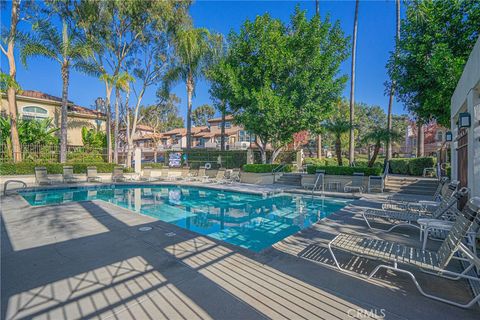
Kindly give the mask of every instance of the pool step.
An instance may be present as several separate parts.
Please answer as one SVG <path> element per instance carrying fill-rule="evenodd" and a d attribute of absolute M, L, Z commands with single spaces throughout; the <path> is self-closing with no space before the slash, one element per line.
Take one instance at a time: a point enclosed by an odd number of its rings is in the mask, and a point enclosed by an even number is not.
<path fill-rule="evenodd" d="M 275 183 L 287 185 L 290 185 L 301 186 L 301 178 L 302 178 L 301 174 L 291 173 L 285 173 L 280 177 L 275 180 Z"/>

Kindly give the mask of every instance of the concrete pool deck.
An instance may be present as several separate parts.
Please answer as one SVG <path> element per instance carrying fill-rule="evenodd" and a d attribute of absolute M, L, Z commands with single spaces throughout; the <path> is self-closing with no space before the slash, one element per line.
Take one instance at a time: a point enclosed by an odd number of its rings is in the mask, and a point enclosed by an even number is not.
<path fill-rule="evenodd" d="M 100 318 L 131 319 L 266 319 L 352 319 L 381 318 L 385 314 L 385 319 L 479 319 L 480 307 L 465 310 L 426 298 L 419 294 L 410 280 L 403 276 L 395 276 L 390 272 L 383 272 L 374 280 L 367 280 L 342 273 L 332 267 L 331 259 L 324 245 L 339 232 L 371 233 L 355 213 L 365 207 L 379 207 L 378 201 L 374 196 L 353 201 L 350 205 L 310 228 L 287 238 L 261 253 L 256 253 L 215 240 L 101 201 L 72 202 L 60 205 L 32 207 L 20 195 L 2 196 L 1 253 L 1 319 L 47 318 L 52 319 Z M 426 290 L 464 301 L 472 299 L 467 283 L 446 280 L 416 272 L 420 283 L 426 286 Z M 417 233 L 402 228 L 406 235 L 395 233 L 375 235 L 382 238 L 420 246 Z M 343 263 L 364 274 L 373 268 L 375 263 L 340 255 Z M 221 186 L 225 189 L 250 188 L 245 185 Z M 142 232 L 137 229 L 147 226 L 153 227 L 150 231 Z M 429 242 L 432 249 L 439 245 L 435 242 Z M 262 186 L 263 191 L 271 190 Z"/>

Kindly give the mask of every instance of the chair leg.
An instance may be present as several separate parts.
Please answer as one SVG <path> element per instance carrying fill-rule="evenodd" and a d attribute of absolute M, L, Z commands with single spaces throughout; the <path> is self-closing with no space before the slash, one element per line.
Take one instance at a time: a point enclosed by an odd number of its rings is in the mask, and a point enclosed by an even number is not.
<path fill-rule="evenodd" d="M 380 265 L 375 268 L 374 272 L 372 272 L 372 276 L 381 268 L 389 269 L 395 271 L 406 274 L 407 275 L 411 278 L 417 289 L 421 294 L 431 299 L 439 301 L 459 307 L 464 308 L 469 308 L 474 305 L 477 301 L 480 301 L 480 295 L 475 296 L 472 300 L 465 304 L 463 304 L 450 300 L 429 294 L 425 293 L 420 285 L 416 279 L 414 274 L 409 271 L 395 267 L 394 267 L 387 265 Z"/>

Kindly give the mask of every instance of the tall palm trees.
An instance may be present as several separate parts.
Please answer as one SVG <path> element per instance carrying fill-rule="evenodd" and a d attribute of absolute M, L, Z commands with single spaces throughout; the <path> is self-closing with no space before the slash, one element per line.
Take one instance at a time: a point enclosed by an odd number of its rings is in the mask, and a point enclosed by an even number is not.
<path fill-rule="evenodd" d="M 199 28 L 187 27 L 178 31 L 174 40 L 174 44 L 177 56 L 178 62 L 174 68 L 172 68 L 167 76 L 168 82 L 181 80 L 185 82 L 187 93 L 187 143 L 186 147 L 189 151 L 191 147 L 191 129 L 192 97 L 194 93 L 196 82 L 203 74 L 205 67 L 209 60 L 209 56 L 212 52 L 211 43 L 211 36 L 208 30 L 204 28 Z"/>
<path fill-rule="evenodd" d="M 34 56 L 41 56 L 57 62 L 61 66 L 62 86 L 61 128 L 60 139 L 60 162 L 65 163 L 67 159 L 67 125 L 68 103 L 68 92 L 70 72 L 70 67 L 85 70 L 85 60 L 93 54 L 91 46 L 80 38 L 77 33 L 70 29 L 67 20 L 69 16 L 67 4 L 62 8 L 50 7 L 52 15 L 58 17 L 61 23 L 61 32 L 52 24 L 51 19 L 45 19 L 38 21 L 34 24 L 34 32 L 24 40 L 20 55 L 23 63 L 26 65 L 27 59 Z"/>
<path fill-rule="evenodd" d="M 387 126 L 388 130 L 392 131 L 392 108 L 395 91 L 395 81 L 393 80 L 391 84 L 388 111 Z M 396 0 L 396 27 L 395 50 L 395 58 L 398 53 L 397 49 L 400 36 L 400 0 Z M 392 141 L 388 140 L 387 145 L 386 160 L 391 159 L 392 155 Z"/>
<path fill-rule="evenodd" d="M 349 147 L 349 162 L 352 166 L 354 162 L 354 100 L 355 78 L 355 74 L 356 52 L 357 32 L 358 20 L 358 14 L 359 0 L 356 0 L 355 11 L 354 23 L 353 32 L 352 58 L 351 71 L 351 80 L 350 103 L 350 124 Z"/>
<path fill-rule="evenodd" d="M 333 134 L 335 141 L 335 148 L 337 159 L 338 165 L 341 166 L 343 165 L 342 156 L 342 152 L 341 139 L 343 134 L 349 132 L 351 128 L 351 125 L 349 121 L 337 118 L 337 119 L 330 120 L 326 122 L 324 126 L 326 130 Z"/>
<path fill-rule="evenodd" d="M 10 136 L 12 144 L 13 161 L 18 162 L 22 159 L 17 126 L 17 114 L 16 91 L 17 84 L 16 83 L 16 66 L 14 54 L 14 48 L 17 35 L 17 27 L 19 20 L 20 0 L 13 0 L 12 3 L 10 28 L 7 40 L 7 49 L 6 51 L 2 44 L 1 48 L 2 52 L 6 55 L 9 63 L 9 76 L 7 90 L 8 106 L 8 110 L 10 121 Z"/>
<path fill-rule="evenodd" d="M 364 135 L 363 139 L 368 142 L 368 141 L 372 141 L 374 144 L 374 151 L 372 156 L 368 164 L 368 167 L 372 167 L 374 164 L 379 153 L 382 143 L 384 143 L 401 140 L 402 135 L 396 132 L 389 129 L 381 128 L 379 127 Z"/>

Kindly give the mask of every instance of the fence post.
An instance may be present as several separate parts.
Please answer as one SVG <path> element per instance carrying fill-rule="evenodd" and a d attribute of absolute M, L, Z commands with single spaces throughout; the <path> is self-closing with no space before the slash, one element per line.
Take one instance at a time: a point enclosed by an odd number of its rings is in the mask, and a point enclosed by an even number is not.
<path fill-rule="evenodd" d="M 296 156 L 296 160 L 297 172 L 301 171 L 302 169 L 304 156 L 303 153 L 303 149 L 301 149 L 297 151 Z"/>

